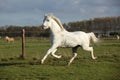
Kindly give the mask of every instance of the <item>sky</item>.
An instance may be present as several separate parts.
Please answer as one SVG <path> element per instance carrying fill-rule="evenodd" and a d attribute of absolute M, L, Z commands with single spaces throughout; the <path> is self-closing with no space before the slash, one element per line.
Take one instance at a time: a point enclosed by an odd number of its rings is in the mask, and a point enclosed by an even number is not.
<path fill-rule="evenodd" d="M 45 14 L 51 13 L 58 17 L 61 21 L 63 23 L 65 23 L 77 21 L 87 20 L 100 17 L 105 17 L 120 16 L 120 0 L 0 0 L 0 26 L 11 25 L 28 26 L 38 26 L 42 24 L 43 20 Z"/>

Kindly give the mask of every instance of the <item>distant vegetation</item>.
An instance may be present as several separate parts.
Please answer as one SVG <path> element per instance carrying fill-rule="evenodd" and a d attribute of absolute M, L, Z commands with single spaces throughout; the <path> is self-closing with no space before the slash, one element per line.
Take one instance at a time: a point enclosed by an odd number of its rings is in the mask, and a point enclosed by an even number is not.
<path fill-rule="evenodd" d="M 70 26 L 71 26 L 71 30 L 75 30 L 73 29 L 77 30 L 81 30 L 87 32 L 91 32 L 92 31 L 97 34 L 105 34 L 109 36 L 109 35 L 113 36 L 116 35 L 120 35 L 120 16 L 118 17 L 110 17 L 100 18 L 96 18 L 84 21 L 78 22 L 71 22 L 67 24 Z"/>
<path fill-rule="evenodd" d="M 65 28 L 69 31 L 74 31 L 78 30 L 77 31 L 79 30 L 87 32 L 91 32 L 92 31 L 97 34 L 106 34 L 112 36 L 116 35 L 120 35 L 120 16 L 116 17 L 110 17 L 96 18 L 88 20 L 73 22 L 65 23 L 63 24 Z M 12 36 L 17 37 L 21 36 L 21 30 L 24 28 L 26 31 L 26 36 L 29 37 L 48 37 L 49 35 L 49 30 L 44 30 L 41 28 L 41 24 L 40 26 L 22 26 L 8 25 L 10 26 L 6 25 L 8 26 L 1 26 L 0 29 L 0 36 Z"/>

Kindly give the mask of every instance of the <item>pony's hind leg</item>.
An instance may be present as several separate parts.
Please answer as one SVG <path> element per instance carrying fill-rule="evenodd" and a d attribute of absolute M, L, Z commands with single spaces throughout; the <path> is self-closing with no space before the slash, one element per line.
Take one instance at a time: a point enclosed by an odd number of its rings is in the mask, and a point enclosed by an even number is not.
<path fill-rule="evenodd" d="M 71 58 L 68 64 L 69 67 L 70 65 L 77 56 L 77 53 L 74 53 L 73 57 Z"/>
<path fill-rule="evenodd" d="M 95 57 L 93 51 L 93 47 L 85 46 L 83 46 L 83 49 L 87 51 L 90 51 L 91 53 L 91 55 L 92 59 L 96 59 L 98 57 Z"/>
<path fill-rule="evenodd" d="M 68 64 L 69 67 L 70 65 L 77 56 L 77 48 L 80 46 L 75 46 L 77 47 L 73 47 L 72 50 L 73 56 L 70 60 Z"/>

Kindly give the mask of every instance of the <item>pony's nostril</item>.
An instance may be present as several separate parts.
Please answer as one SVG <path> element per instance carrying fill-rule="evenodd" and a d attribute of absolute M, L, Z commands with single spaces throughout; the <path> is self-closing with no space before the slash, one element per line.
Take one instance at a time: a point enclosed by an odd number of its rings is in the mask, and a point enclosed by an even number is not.
<path fill-rule="evenodd" d="M 43 28 L 41 29 L 44 29 L 44 25 L 40 26 Z"/>

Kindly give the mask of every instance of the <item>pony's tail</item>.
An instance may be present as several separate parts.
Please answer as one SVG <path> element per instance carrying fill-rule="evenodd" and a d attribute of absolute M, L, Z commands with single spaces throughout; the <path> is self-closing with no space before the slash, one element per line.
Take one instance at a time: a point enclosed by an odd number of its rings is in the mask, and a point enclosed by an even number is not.
<path fill-rule="evenodd" d="M 91 38 L 94 43 L 98 43 L 99 41 L 99 40 L 92 31 L 91 33 L 88 33 L 90 37 L 90 40 Z"/>

